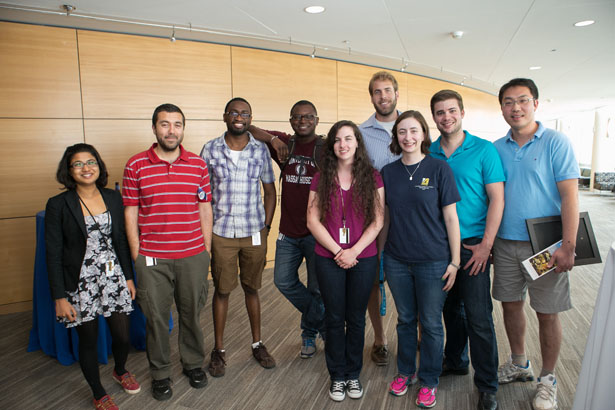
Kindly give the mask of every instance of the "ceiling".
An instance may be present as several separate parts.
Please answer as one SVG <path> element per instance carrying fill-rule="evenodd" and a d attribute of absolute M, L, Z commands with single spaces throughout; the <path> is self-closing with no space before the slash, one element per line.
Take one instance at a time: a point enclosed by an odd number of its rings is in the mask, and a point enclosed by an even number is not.
<path fill-rule="evenodd" d="M 571 112 L 594 110 L 599 107 L 615 105 L 615 0 L 518 0 L 514 2 L 495 0 L 441 0 L 432 2 L 411 0 L 229 0 L 225 1 L 193 0 L 24 0 L 0 3 L 0 19 L 4 20 L 169 37 L 175 32 L 175 38 L 247 46 L 343 60 L 414 73 L 453 82 L 496 94 L 500 85 L 515 77 L 529 77 L 535 80 L 540 90 L 540 114 L 543 119 L 559 118 Z M 320 4 L 326 8 L 325 13 L 314 15 L 303 12 L 304 7 Z M 595 24 L 585 27 L 574 27 L 576 21 L 595 19 Z M 76 7 L 68 17 L 60 8 L 67 3 Z M 465 32 L 462 38 L 454 39 L 451 33 L 458 30 Z M 533 66 L 541 66 L 540 70 L 529 70 Z"/>

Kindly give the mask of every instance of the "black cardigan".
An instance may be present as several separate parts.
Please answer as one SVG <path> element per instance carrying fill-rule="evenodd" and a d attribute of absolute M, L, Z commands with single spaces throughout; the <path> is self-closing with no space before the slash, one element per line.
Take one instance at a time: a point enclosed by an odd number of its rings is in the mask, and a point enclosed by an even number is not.
<path fill-rule="evenodd" d="M 66 290 L 71 292 L 76 290 L 86 249 L 87 233 L 84 217 L 78 196 L 75 190 L 69 190 L 49 199 L 46 206 L 45 223 L 45 234 L 47 267 L 52 299 L 66 298 Z M 125 231 L 122 197 L 119 192 L 101 187 L 100 192 L 110 214 L 112 222 L 112 243 L 118 258 L 126 280 L 133 279 L 133 274 L 130 253 Z"/>

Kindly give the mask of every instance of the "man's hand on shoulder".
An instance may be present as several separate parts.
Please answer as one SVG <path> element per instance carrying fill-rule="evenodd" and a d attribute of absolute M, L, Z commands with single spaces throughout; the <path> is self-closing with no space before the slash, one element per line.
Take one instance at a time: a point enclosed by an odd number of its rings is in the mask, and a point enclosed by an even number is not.
<path fill-rule="evenodd" d="M 277 154 L 280 161 L 280 162 L 284 162 L 287 160 L 288 154 L 288 145 L 282 141 L 278 138 L 273 138 L 270 142 L 270 143 L 275 150 Z"/>

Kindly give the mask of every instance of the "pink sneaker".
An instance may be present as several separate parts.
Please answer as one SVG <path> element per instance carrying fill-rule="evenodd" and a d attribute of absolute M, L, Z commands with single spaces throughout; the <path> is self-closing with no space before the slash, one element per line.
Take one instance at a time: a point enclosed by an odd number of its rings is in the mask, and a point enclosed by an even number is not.
<path fill-rule="evenodd" d="M 430 408 L 435 406 L 436 402 L 436 395 L 437 389 L 436 387 L 432 388 L 422 386 L 419 390 L 417 394 L 416 405 L 423 408 Z"/>
<path fill-rule="evenodd" d="M 411 376 L 403 376 L 400 374 L 398 374 L 391 383 L 389 387 L 389 393 L 396 396 L 401 396 L 407 393 L 408 386 L 416 383 L 417 379 L 416 373 Z"/>
<path fill-rule="evenodd" d="M 113 370 L 112 376 L 115 381 L 120 384 L 126 393 L 133 394 L 139 393 L 141 389 L 140 384 L 137 382 L 135 377 L 130 372 L 126 372 L 123 376 L 118 376 L 115 370 Z"/>

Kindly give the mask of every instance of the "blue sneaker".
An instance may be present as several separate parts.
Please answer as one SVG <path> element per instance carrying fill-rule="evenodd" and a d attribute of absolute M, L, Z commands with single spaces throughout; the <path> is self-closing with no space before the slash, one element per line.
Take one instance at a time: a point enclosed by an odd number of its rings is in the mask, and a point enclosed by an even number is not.
<path fill-rule="evenodd" d="M 316 345 L 316 341 L 314 337 L 302 337 L 302 344 L 300 354 L 301 359 L 305 359 L 313 357 L 316 352 L 317 348 Z"/>

